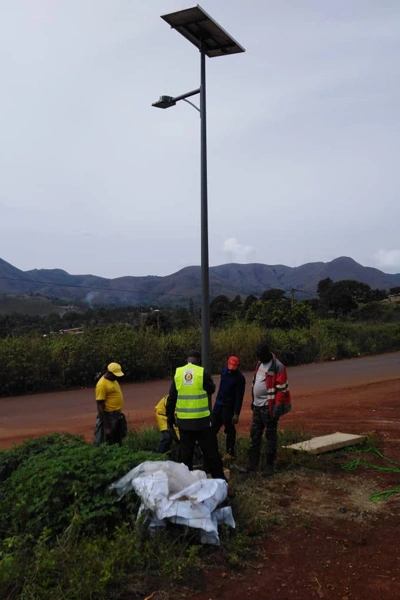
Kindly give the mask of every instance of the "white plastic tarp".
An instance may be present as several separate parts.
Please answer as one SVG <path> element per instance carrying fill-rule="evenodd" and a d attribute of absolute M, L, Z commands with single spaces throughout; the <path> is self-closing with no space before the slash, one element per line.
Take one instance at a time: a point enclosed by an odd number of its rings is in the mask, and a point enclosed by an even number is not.
<path fill-rule="evenodd" d="M 227 482 L 221 479 L 209 479 L 204 472 L 199 470 L 191 471 L 185 465 L 171 461 L 146 461 L 130 471 L 118 481 L 112 484 L 111 488 L 116 490 L 120 498 L 133 489 L 142 501 L 138 516 L 145 510 L 149 512 L 150 526 L 165 526 L 167 521 L 177 524 L 184 525 L 201 530 L 201 543 L 219 544 L 218 524 L 225 523 L 235 528 L 231 507 L 216 508 L 227 498 Z"/>

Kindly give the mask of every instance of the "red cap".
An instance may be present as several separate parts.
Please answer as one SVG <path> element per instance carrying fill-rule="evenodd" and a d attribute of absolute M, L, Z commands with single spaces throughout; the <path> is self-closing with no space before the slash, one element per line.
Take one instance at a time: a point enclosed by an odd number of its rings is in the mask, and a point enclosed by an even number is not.
<path fill-rule="evenodd" d="M 240 362 L 238 357 L 234 356 L 230 356 L 228 359 L 227 363 L 228 369 L 233 370 L 234 370 L 238 369 L 239 363 Z"/>

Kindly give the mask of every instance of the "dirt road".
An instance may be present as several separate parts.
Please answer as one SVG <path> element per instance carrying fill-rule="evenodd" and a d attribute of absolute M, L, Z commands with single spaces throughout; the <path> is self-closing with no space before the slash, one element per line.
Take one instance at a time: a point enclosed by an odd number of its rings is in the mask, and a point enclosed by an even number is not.
<path fill-rule="evenodd" d="M 345 430 L 357 433 L 362 433 L 378 430 L 391 438 L 399 438 L 400 406 L 400 352 L 377 356 L 292 367 L 288 371 L 293 400 L 293 411 L 281 421 L 282 426 L 303 427 L 310 431 L 326 431 Z M 69 391 L 4 398 L 0 398 L 0 448 L 7 448 L 28 438 L 41 436 L 58 431 L 68 431 L 72 433 L 83 434 L 89 442 L 92 438 L 95 415 L 94 387 Z M 144 383 L 122 383 L 125 400 L 125 411 L 131 427 L 139 427 L 145 424 L 155 424 L 153 408 L 159 398 L 168 392 L 170 380 L 163 380 Z M 252 374 L 246 372 L 247 390 L 238 432 L 248 432 L 251 417 L 250 404 L 250 386 Z M 218 385 L 219 377 L 215 375 L 214 380 Z"/>

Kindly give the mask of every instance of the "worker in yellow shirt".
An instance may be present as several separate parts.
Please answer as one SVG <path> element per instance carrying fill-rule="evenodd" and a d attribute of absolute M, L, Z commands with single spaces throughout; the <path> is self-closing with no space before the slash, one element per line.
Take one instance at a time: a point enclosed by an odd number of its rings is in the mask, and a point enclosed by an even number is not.
<path fill-rule="evenodd" d="M 154 409 L 157 425 L 161 433 L 161 437 L 159 443 L 157 447 L 156 452 L 161 453 L 165 453 L 169 451 L 172 445 L 173 441 L 179 442 L 179 431 L 176 427 L 172 430 L 168 430 L 168 426 L 166 410 L 166 403 L 168 396 L 164 396 L 157 404 Z"/>
<path fill-rule="evenodd" d="M 98 415 L 96 424 L 94 445 L 98 446 L 103 443 L 116 444 L 121 444 L 123 438 L 126 434 L 126 421 L 122 411 L 124 404 L 124 400 L 118 379 L 119 380 L 124 374 L 119 363 L 113 362 L 108 365 L 105 373 L 97 382 L 95 391 Z"/>

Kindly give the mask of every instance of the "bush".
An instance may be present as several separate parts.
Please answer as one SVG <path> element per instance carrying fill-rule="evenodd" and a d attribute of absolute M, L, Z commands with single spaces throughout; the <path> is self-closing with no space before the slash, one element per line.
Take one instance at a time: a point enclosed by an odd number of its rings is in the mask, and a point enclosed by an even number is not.
<path fill-rule="evenodd" d="M 75 437 L 59 436 L 58 441 L 55 436 L 42 440 L 35 440 L 35 444 L 28 443 L 21 448 L 10 451 L 11 459 L 6 450 L 1 454 L 1 471 L 3 475 L 3 482 L 0 489 L 0 539 L 21 535 L 30 536 L 32 540 L 38 539 L 45 531 L 47 537 L 54 537 L 64 531 L 72 522 L 77 523 L 82 534 L 95 531 L 100 525 L 103 531 L 115 527 L 124 517 L 137 509 L 137 500 L 130 495 L 119 501 L 115 493 L 108 488 L 111 483 L 145 460 L 160 456 L 141 451 L 135 453 L 128 447 L 124 447 L 103 445 L 97 448 L 86 444 Z"/>
<path fill-rule="evenodd" d="M 192 576 L 200 564 L 197 537 L 178 526 L 172 526 L 150 538 L 136 520 L 139 499 L 133 492 L 120 499 L 108 486 L 138 464 L 149 459 L 160 460 L 160 455 L 146 452 L 158 439 L 158 433 L 153 427 L 128 435 L 122 447 L 104 445 L 98 448 L 85 444 L 81 438 L 67 434 L 59 434 L 31 441 L 21 446 L 0 452 L 0 470 L 2 477 L 0 492 L 0 598 L 6 600 L 55 600 L 65 598 L 72 600 L 103 600 L 119 596 L 119 592 L 123 587 L 133 597 L 150 595 L 157 572 L 163 577 L 158 585 L 165 585 L 167 578 L 181 579 L 188 570 Z"/>
<path fill-rule="evenodd" d="M 194 327 L 166 334 L 149 329 L 133 330 L 117 324 L 101 329 L 87 329 L 83 335 L 46 338 L 32 335 L 24 337 L 0 339 L 0 388 L 2 396 L 95 385 L 95 374 L 104 371 L 108 363 L 114 361 L 121 363 L 126 376 L 125 381 L 140 381 L 157 378 L 171 377 L 176 367 L 184 362 L 186 351 L 191 347 L 200 348 L 200 330 Z M 272 328 L 267 329 L 256 322 L 235 321 L 226 326 L 211 330 L 212 368 L 214 373 L 219 373 L 231 353 L 240 356 L 242 369 L 253 369 L 256 361 L 255 349 L 260 340 L 267 339 L 275 352 L 287 366 L 298 364 L 392 351 L 400 349 L 400 331 L 397 321 L 379 324 L 355 323 L 331 319 L 314 321 L 307 326 L 292 329 Z"/>

